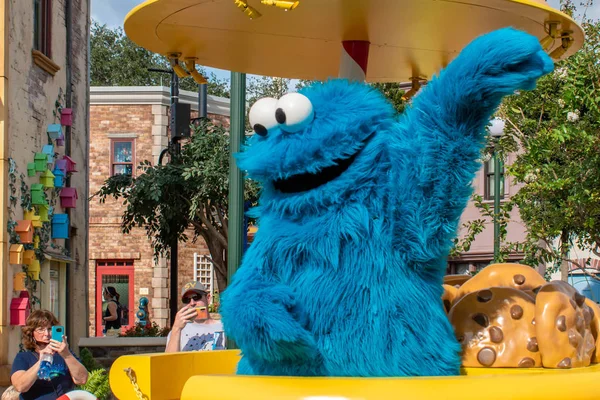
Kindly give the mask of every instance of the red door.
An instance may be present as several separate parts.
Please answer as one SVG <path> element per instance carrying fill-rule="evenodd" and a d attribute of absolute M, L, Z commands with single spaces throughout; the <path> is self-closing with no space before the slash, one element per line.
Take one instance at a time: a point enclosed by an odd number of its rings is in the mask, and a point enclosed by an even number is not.
<path fill-rule="evenodd" d="M 107 286 L 113 286 L 120 295 L 119 301 L 122 306 L 127 307 L 128 312 L 124 312 L 122 316 L 122 330 L 125 330 L 134 325 L 134 264 L 132 260 L 97 260 L 96 265 L 96 336 L 103 336 L 103 321 L 102 317 L 107 307 L 107 303 L 103 301 L 102 295 L 103 289 Z"/>

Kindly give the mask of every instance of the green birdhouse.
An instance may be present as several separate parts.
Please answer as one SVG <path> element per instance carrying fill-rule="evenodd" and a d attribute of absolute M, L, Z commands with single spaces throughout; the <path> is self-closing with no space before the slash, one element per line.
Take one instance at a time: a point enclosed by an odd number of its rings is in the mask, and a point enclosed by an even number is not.
<path fill-rule="evenodd" d="M 31 203 L 34 205 L 47 205 L 46 196 L 45 198 L 44 188 L 43 184 L 32 184 L 31 187 Z"/>
<path fill-rule="evenodd" d="M 27 168 L 28 176 L 31 177 L 35 176 L 36 174 L 36 163 L 34 162 L 27 164 Z"/>
<path fill-rule="evenodd" d="M 41 222 L 50 222 L 49 213 L 49 206 L 47 205 L 39 205 L 38 210 Z"/>
<path fill-rule="evenodd" d="M 40 176 L 40 182 L 44 187 L 45 188 L 53 188 L 54 186 L 54 180 L 55 176 L 54 175 L 50 170 L 45 170 Z"/>
<path fill-rule="evenodd" d="M 35 168 L 36 172 L 45 172 L 48 167 L 48 155 L 44 153 L 35 153 L 34 161 L 35 163 Z"/>

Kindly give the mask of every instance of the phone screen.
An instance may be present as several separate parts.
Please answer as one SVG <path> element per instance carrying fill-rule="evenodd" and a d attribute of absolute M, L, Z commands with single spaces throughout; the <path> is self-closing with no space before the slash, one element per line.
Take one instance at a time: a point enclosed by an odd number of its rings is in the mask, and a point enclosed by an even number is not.
<path fill-rule="evenodd" d="M 63 341 L 64 329 L 64 327 L 62 326 L 52 326 L 51 337 L 51 339 L 56 341 L 61 342 Z"/>

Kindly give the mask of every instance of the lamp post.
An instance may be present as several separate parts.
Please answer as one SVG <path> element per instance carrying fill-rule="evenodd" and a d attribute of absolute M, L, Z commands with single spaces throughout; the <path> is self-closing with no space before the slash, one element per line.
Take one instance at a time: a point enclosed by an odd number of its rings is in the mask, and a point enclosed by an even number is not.
<path fill-rule="evenodd" d="M 498 262 L 500 249 L 500 230 L 498 218 L 500 206 L 500 198 L 501 184 L 500 177 L 501 161 L 497 151 L 497 145 L 500 138 L 503 135 L 505 127 L 505 121 L 499 118 L 494 118 L 490 123 L 489 130 L 494 142 L 494 150 L 493 154 L 494 168 L 494 220 L 493 218 L 494 226 L 494 262 Z"/>

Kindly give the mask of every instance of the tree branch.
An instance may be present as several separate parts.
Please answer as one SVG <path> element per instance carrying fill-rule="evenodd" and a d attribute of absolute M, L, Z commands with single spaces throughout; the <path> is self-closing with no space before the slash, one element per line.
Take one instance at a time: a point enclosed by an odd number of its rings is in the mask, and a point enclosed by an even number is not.
<path fill-rule="evenodd" d="M 204 214 L 205 207 L 203 203 L 202 208 L 196 210 L 195 214 L 202 222 L 207 228 L 210 235 L 214 235 L 221 244 L 225 247 L 227 247 L 227 241 L 225 237 L 211 224 Z"/>

